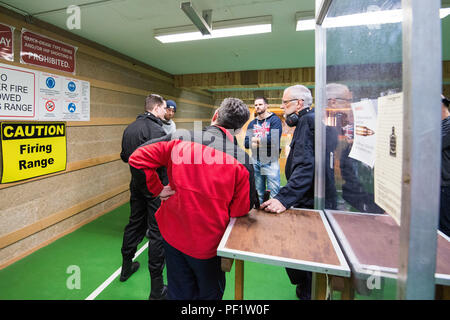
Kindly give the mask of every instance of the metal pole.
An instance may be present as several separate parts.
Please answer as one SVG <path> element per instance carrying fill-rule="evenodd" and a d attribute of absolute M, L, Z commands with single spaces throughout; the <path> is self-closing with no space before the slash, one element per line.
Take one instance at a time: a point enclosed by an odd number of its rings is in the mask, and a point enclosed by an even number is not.
<path fill-rule="evenodd" d="M 397 294 L 397 299 L 434 299 L 437 238 L 436 228 L 438 223 L 439 207 L 441 141 L 440 96 L 442 84 L 441 28 L 439 14 L 440 0 L 402 0 L 403 20 L 403 82 L 404 104 L 402 188 L 401 226 L 399 256 L 399 272 Z"/>
<path fill-rule="evenodd" d="M 327 14 L 332 2 L 332 0 L 323 0 L 321 1 L 316 1 L 316 24 L 321 26 Z"/>
<path fill-rule="evenodd" d="M 315 30 L 315 111 L 315 201 L 314 208 L 318 210 L 324 209 L 325 197 L 325 161 L 326 143 L 325 128 L 323 124 L 325 106 L 326 106 L 325 88 L 326 84 L 326 30 L 320 25 L 316 25 Z M 318 8 L 320 0 L 316 0 L 316 8 Z"/>
<path fill-rule="evenodd" d="M 324 209 L 325 199 L 325 147 L 326 145 L 325 128 L 323 124 L 323 114 L 326 103 L 325 95 L 326 75 L 326 30 L 320 25 L 316 24 L 315 29 L 315 175 L 314 208 L 320 210 Z M 327 283 L 325 275 L 313 273 L 312 280 L 312 299 L 318 299 L 323 298 L 322 291 L 324 278 L 326 288 Z M 316 18 L 319 13 L 321 0 L 316 0 Z"/>

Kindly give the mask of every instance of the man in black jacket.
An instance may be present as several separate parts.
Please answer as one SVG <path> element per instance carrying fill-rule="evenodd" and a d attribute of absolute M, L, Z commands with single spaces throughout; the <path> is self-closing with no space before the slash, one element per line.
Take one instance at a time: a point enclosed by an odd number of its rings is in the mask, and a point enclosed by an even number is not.
<path fill-rule="evenodd" d="M 314 208 L 314 124 L 314 112 L 310 107 L 312 103 L 312 96 L 310 91 L 307 87 L 300 85 L 295 85 L 285 89 L 283 95 L 281 109 L 283 108 L 287 126 L 296 126 L 290 146 L 290 151 L 286 163 L 285 172 L 287 183 L 274 198 L 262 203 L 261 208 L 271 212 L 280 213 L 291 207 L 308 208 Z M 311 299 L 312 272 L 303 271 L 286 268 L 291 283 L 297 286 L 296 291 L 298 298 L 307 300 Z"/>
<path fill-rule="evenodd" d="M 149 257 L 148 264 L 151 280 L 151 288 L 150 299 L 165 299 L 167 295 L 167 288 L 163 282 L 163 272 L 165 261 L 164 256 L 163 241 L 155 219 L 155 213 L 161 204 L 161 200 L 157 197 L 152 196 L 145 187 L 140 186 L 132 175 L 130 186 L 130 204 L 131 210 L 129 222 L 125 228 L 121 251 L 123 260 L 120 281 L 126 281 L 139 267 L 139 263 L 132 261 L 139 244 L 145 236 L 147 228 L 149 229 L 149 240 L 148 251 Z M 140 145 L 150 140 L 164 136 L 165 132 L 162 128 L 162 120 L 165 114 L 166 103 L 162 97 L 156 94 L 152 94 L 146 97 L 145 113 L 138 116 L 136 120 L 127 127 L 124 132 L 122 142 L 122 146 L 121 159 L 127 163 L 130 156 Z M 167 176 L 164 168 L 160 168 L 158 172 L 163 183 L 167 185 Z"/>
<path fill-rule="evenodd" d="M 450 237 L 450 114 L 449 109 L 450 103 L 449 99 L 444 96 L 441 96 L 442 100 L 442 114 L 441 112 L 442 124 L 441 126 L 442 130 L 442 144 L 441 181 L 440 209 L 439 228 L 445 234 Z"/>

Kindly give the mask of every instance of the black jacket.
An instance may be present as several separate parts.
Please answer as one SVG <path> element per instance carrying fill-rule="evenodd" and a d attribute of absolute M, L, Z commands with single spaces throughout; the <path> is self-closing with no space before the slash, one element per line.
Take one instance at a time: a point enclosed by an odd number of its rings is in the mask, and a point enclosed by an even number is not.
<path fill-rule="evenodd" d="M 137 116 L 137 119 L 126 128 L 123 134 L 122 143 L 122 147 L 121 158 L 124 162 L 128 162 L 130 155 L 142 144 L 152 139 L 158 138 L 163 136 L 166 134 L 162 128 L 162 121 L 150 113 L 146 113 Z"/>
<path fill-rule="evenodd" d="M 293 135 L 292 141 L 290 145 L 291 150 L 287 159 L 285 170 L 285 174 L 287 179 L 287 183 L 284 187 L 280 189 L 279 193 L 275 196 L 287 209 L 291 207 L 310 208 L 314 208 L 314 127 L 314 110 L 312 110 L 300 117 Z"/>
<path fill-rule="evenodd" d="M 450 186 L 450 117 L 445 118 L 447 119 L 442 120 L 442 160 L 441 165 L 442 171 L 441 186 Z"/>

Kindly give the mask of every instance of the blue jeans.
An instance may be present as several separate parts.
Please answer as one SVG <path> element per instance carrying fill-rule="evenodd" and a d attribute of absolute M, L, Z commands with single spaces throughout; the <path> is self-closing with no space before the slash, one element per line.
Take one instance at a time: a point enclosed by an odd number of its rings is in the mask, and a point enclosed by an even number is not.
<path fill-rule="evenodd" d="M 260 203 L 262 203 L 265 190 L 270 190 L 270 194 L 272 198 L 277 195 L 280 189 L 280 166 L 278 161 L 274 161 L 269 163 L 263 164 L 259 161 L 254 159 L 253 168 L 254 166 L 255 183 L 259 198 Z"/>
<path fill-rule="evenodd" d="M 217 256 L 209 259 L 197 259 L 189 256 L 183 253 L 164 241 L 164 245 L 166 257 L 168 289 L 168 298 L 171 300 L 221 300 L 225 289 L 225 274 L 221 269 L 221 258 Z"/>

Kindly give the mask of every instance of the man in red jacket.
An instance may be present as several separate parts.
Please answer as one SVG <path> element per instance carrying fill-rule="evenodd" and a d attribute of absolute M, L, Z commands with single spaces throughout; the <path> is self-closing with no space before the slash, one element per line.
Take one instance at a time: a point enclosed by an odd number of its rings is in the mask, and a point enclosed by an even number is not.
<path fill-rule="evenodd" d="M 192 132 L 188 135 L 177 130 L 173 135 L 169 135 L 157 142 L 153 141 L 138 148 L 128 160 L 135 178 L 145 183 L 152 196 L 159 196 L 163 201 L 155 216 L 164 240 L 168 281 L 168 299 L 181 299 L 185 300 L 196 299 L 221 299 L 225 288 L 225 276 L 221 268 L 220 259 L 217 255 L 217 247 L 231 218 L 245 215 L 254 207 L 260 207 L 254 183 L 253 168 L 249 157 L 238 145 L 234 136 L 249 119 L 249 108 L 240 100 L 235 98 L 226 98 L 213 116 L 211 125 L 200 132 Z M 170 184 L 164 187 L 155 171 L 160 167 L 166 167 Z"/>

